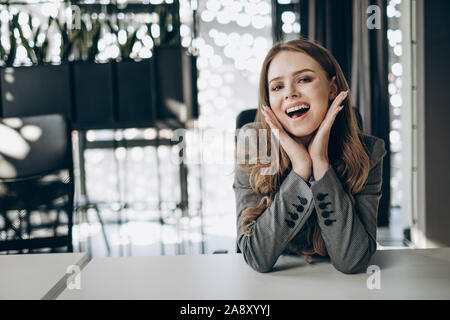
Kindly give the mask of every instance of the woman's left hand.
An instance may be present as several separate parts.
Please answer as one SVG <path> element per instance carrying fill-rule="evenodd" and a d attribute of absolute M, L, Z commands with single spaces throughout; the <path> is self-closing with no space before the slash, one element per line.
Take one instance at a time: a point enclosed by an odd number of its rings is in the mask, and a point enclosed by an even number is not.
<path fill-rule="evenodd" d="M 313 163 L 313 171 L 315 180 L 319 180 L 323 175 L 329 167 L 328 150 L 329 140 L 331 129 L 334 122 L 338 113 L 343 109 L 342 103 L 348 95 L 348 91 L 342 91 L 334 100 L 329 108 L 327 113 L 324 119 L 311 140 L 308 147 L 308 151 L 310 155 L 311 159 Z M 319 171 L 321 172 L 314 172 Z"/>

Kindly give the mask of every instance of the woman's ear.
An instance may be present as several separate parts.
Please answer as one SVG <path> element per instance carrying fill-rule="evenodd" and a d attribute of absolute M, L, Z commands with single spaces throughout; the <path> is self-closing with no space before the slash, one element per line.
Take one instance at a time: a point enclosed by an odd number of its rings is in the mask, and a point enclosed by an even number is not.
<path fill-rule="evenodd" d="M 334 76 L 331 81 L 330 84 L 329 100 L 331 100 L 335 99 L 338 93 L 338 89 L 336 81 L 336 76 Z"/>

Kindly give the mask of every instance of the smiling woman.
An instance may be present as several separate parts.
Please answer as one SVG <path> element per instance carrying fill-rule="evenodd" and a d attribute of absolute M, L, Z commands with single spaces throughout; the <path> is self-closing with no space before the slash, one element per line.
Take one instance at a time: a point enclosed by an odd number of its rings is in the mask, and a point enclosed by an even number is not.
<path fill-rule="evenodd" d="M 363 134 L 357 126 L 352 108 L 348 85 L 339 65 L 329 52 L 321 46 L 306 40 L 295 40 L 285 43 L 278 43 L 268 52 L 262 67 L 259 88 L 259 109 L 254 123 L 244 126 L 241 132 L 254 129 L 266 129 L 268 142 L 272 136 L 279 142 L 280 149 L 278 172 L 268 176 L 263 169 L 271 165 L 263 162 L 241 164 L 236 167 L 234 186 L 237 208 L 238 245 L 247 263 L 256 270 L 262 272 L 270 271 L 281 254 L 300 254 L 310 263 L 315 254 L 329 257 L 335 268 L 345 273 L 361 272 L 367 265 L 376 249 L 376 234 L 378 203 L 381 197 L 382 169 L 382 159 L 385 154 L 384 143 L 381 139 Z"/>
<path fill-rule="evenodd" d="M 337 89 L 335 82 L 335 76 L 330 82 L 327 75 L 319 63 L 315 61 L 312 57 L 302 52 L 290 51 L 283 51 L 275 56 L 268 70 L 269 88 L 269 101 L 272 110 L 284 127 L 296 137 L 305 137 L 310 138 L 311 134 L 318 126 L 325 116 L 328 105 L 328 100 L 335 97 Z M 295 111 L 295 107 L 305 108 Z M 292 73 L 291 70 L 297 70 Z M 304 142 L 308 140 L 303 138 Z"/>

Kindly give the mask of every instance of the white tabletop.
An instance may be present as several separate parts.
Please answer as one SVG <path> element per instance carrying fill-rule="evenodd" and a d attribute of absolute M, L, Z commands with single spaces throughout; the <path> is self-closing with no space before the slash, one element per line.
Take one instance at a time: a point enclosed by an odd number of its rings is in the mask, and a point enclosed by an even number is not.
<path fill-rule="evenodd" d="M 0 255 L 0 300 L 5 299 L 49 299 L 56 298 L 63 290 L 66 286 L 66 282 L 68 278 L 74 275 L 73 271 L 67 272 L 69 266 L 77 266 L 81 269 L 88 263 L 88 257 L 86 253 L 54 253 L 52 254 L 31 254 L 9 255 Z"/>
<path fill-rule="evenodd" d="M 414 299 L 450 299 L 450 248 L 441 249 L 389 250 L 377 251 L 370 264 L 380 266 L 380 289 L 368 290 L 367 279 L 376 275 L 364 273 L 352 275 L 341 274 L 327 261 L 320 261 L 308 266 L 302 258 L 284 256 L 279 259 L 273 272 L 262 274 L 251 269 L 244 261 L 241 254 L 147 257 L 130 257 L 93 259 L 81 273 L 81 288 L 77 290 L 65 290 L 57 299 L 227 299 Z"/>

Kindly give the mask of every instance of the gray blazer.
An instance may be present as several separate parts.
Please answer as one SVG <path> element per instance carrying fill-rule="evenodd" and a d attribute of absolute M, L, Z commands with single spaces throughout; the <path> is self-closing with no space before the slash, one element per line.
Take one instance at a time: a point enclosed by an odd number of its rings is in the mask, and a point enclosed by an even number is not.
<path fill-rule="evenodd" d="M 237 211 L 237 242 L 247 264 L 257 271 L 269 273 L 281 254 L 285 253 L 288 247 L 293 246 L 301 239 L 305 239 L 306 228 L 302 228 L 311 215 L 315 215 L 319 225 L 331 262 L 336 269 L 344 273 L 350 273 L 365 272 L 370 260 L 376 249 L 376 235 L 378 206 L 381 196 L 382 174 L 382 160 L 386 152 L 383 140 L 372 136 L 361 134 L 360 138 L 369 153 L 371 168 L 366 182 L 362 190 L 354 195 L 355 202 L 353 206 L 332 165 L 320 180 L 311 182 L 311 186 L 292 170 L 283 181 L 271 205 L 263 211 L 251 227 L 252 231 L 251 235 L 246 235 L 241 232 L 241 213 L 245 208 L 257 205 L 262 197 L 250 188 L 248 174 L 236 166 L 233 188 L 235 192 Z M 327 215 L 324 211 L 333 212 Z"/>

